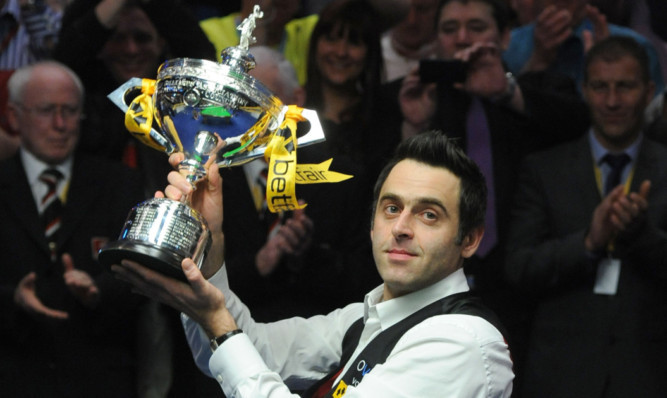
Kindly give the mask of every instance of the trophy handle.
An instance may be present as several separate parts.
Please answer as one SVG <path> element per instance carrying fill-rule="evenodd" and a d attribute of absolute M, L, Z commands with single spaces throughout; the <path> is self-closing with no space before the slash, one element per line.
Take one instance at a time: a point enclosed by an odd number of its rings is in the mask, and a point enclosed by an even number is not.
<path fill-rule="evenodd" d="M 111 101 L 125 113 L 127 112 L 133 99 L 142 93 L 143 79 L 139 78 L 131 78 L 107 96 Z M 153 148 L 170 154 L 175 151 L 174 145 L 163 135 L 158 131 L 151 127 L 150 130 L 143 132 L 131 131 L 134 136 L 145 144 Z"/>

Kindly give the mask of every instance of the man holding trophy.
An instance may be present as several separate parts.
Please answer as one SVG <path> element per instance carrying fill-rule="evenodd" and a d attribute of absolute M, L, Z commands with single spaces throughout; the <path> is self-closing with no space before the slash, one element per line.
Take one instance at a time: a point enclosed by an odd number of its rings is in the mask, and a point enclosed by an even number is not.
<path fill-rule="evenodd" d="M 417 135 L 400 145 L 395 158 L 383 171 L 375 189 L 375 210 L 371 235 L 376 266 L 385 283 L 366 295 L 365 303 L 355 303 L 327 314 L 308 318 L 292 318 L 269 324 L 254 323 L 248 310 L 229 288 L 224 263 L 224 237 L 222 233 L 222 198 L 220 178 L 212 165 L 206 178 L 194 192 L 188 180 L 177 172 L 170 173 L 165 195 L 175 201 L 192 194 L 192 203 L 208 221 L 213 239 L 211 250 L 200 270 L 191 259 L 184 260 L 182 266 L 187 282 L 167 277 L 131 261 L 112 266 L 112 270 L 142 293 L 180 310 L 190 345 L 199 368 L 216 379 L 228 397 L 260 396 L 273 397 L 291 396 L 290 390 L 308 390 L 305 396 L 339 397 L 346 393 L 351 397 L 445 396 L 474 397 L 507 397 L 511 395 L 513 373 L 509 351 L 494 316 L 470 295 L 462 268 L 463 261 L 474 253 L 483 235 L 483 219 L 486 194 L 484 180 L 477 166 L 440 132 Z M 172 165 L 181 162 L 182 154 L 171 156 Z"/>
<path fill-rule="evenodd" d="M 190 347 L 201 370 L 218 380 L 227 397 L 292 397 L 292 391 L 304 391 L 304 397 L 349 397 L 448 396 L 510 397 L 512 389 L 512 361 L 496 317 L 469 293 L 462 262 L 475 253 L 484 233 L 486 186 L 478 166 L 441 132 L 424 133 L 403 142 L 376 182 L 371 233 L 374 260 L 384 283 L 366 295 L 365 301 L 306 319 L 297 317 L 266 324 L 254 322 L 247 308 L 229 288 L 226 272 L 222 182 L 217 167 L 239 165 L 259 154 L 270 162 L 266 196 L 271 210 L 292 210 L 302 207 L 294 195 L 295 179 L 329 182 L 346 178 L 328 170 L 327 165 L 296 165 L 297 144 L 319 142 L 317 116 L 295 107 L 285 107 L 273 96 L 262 95 L 264 88 L 242 72 L 252 62 L 245 47 L 234 47 L 224 53 L 220 71 L 200 60 L 169 60 L 160 69 L 157 82 L 132 83 L 121 91 L 119 103 L 124 103 L 128 89 L 142 92 L 128 107 L 126 124 L 144 143 L 168 149 L 173 170 L 166 190 L 133 209 L 119 240 L 99 253 L 117 276 L 134 286 L 137 291 L 183 312 L 182 319 Z M 162 134 L 150 130 L 153 98 Z M 308 121 L 309 133 L 299 134 L 297 123 Z M 232 81 L 220 81 L 220 76 L 230 76 Z M 233 131 L 245 131 L 241 135 L 227 134 Z"/>

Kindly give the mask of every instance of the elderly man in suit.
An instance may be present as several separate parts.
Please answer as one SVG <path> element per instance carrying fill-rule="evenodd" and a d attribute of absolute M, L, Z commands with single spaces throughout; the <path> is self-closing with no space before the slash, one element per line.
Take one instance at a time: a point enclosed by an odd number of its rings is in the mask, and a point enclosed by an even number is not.
<path fill-rule="evenodd" d="M 653 95 L 654 85 L 650 78 L 647 53 L 632 38 L 611 37 L 594 45 L 587 57 L 582 91 L 590 110 L 593 125 L 587 136 L 526 159 L 516 194 L 510 227 L 506 273 L 515 286 L 535 295 L 538 304 L 533 321 L 524 382 L 520 389 L 524 397 L 619 397 L 626 396 L 661 397 L 667 387 L 664 358 L 667 348 L 667 238 L 667 149 L 643 135 L 643 113 Z"/>
<path fill-rule="evenodd" d="M 8 120 L 20 136 L 21 145 L 16 155 L 0 163 L 0 250 L 3 256 L 0 272 L 0 391 L 7 396 L 84 397 L 88 396 L 131 397 L 136 395 L 135 352 L 137 296 L 133 295 L 96 261 L 98 251 L 105 242 L 117 237 L 129 209 L 144 197 L 141 180 L 122 165 L 73 153 L 79 138 L 79 124 L 82 114 L 83 87 L 77 76 L 68 68 L 56 62 L 43 62 L 18 69 L 9 80 Z"/>

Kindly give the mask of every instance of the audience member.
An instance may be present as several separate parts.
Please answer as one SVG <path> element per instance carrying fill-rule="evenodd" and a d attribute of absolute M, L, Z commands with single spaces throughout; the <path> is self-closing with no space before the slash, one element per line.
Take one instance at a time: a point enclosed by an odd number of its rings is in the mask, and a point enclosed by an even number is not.
<path fill-rule="evenodd" d="M 391 81 L 403 77 L 417 66 L 420 59 L 426 59 L 434 57 L 435 43 L 435 16 L 438 0 L 411 0 L 409 9 L 406 16 L 398 23 L 383 35 L 381 40 L 383 57 L 386 74 L 385 81 Z"/>
<path fill-rule="evenodd" d="M 262 158 L 238 167 L 221 170 L 225 200 L 224 230 L 227 250 L 227 269 L 233 281 L 235 291 L 249 307 L 258 321 L 273 321 L 292 316 L 309 316 L 327 312 L 363 298 L 366 291 L 380 283 L 371 266 L 372 255 L 367 233 L 369 215 L 365 206 L 360 206 L 359 185 L 356 169 L 350 160 L 342 154 L 331 155 L 326 142 L 297 149 L 298 163 L 320 163 L 334 157 L 329 169 L 355 176 L 349 180 L 332 184 L 297 185 L 297 196 L 309 204 L 305 209 L 273 215 L 269 214 L 262 203 L 266 183 L 257 182 L 267 164 Z M 250 48 L 258 66 L 249 72 L 267 87 L 285 103 L 303 106 L 304 91 L 298 84 L 294 68 L 280 53 L 264 46 Z M 330 280 L 346 280 L 345 290 L 336 284 L 330 284 Z"/>
<path fill-rule="evenodd" d="M 50 61 L 43 61 L 18 69 L 9 80 L 9 122 L 20 135 L 21 147 L 16 155 L 0 164 L 0 184 L 3 194 L 0 200 L 0 246 L 5 260 L 0 268 L 0 351 L 0 389 L 5 396 L 64 397 L 136 397 L 136 309 L 141 300 L 96 261 L 98 250 L 109 240 L 115 239 L 127 215 L 127 210 L 143 198 L 140 178 L 129 169 L 102 159 L 73 153 L 80 134 L 84 89 L 78 77 L 66 66 Z"/>
<path fill-rule="evenodd" d="M 469 293 L 462 265 L 476 250 L 482 238 L 486 197 L 484 178 L 478 167 L 452 141 L 438 131 L 413 137 L 400 145 L 393 161 L 388 164 L 377 181 L 371 236 L 376 267 L 385 282 L 367 295 L 364 303 L 354 303 L 330 313 L 309 318 L 292 318 L 269 324 L 256 323 L 247 309 L 229 289 L 224 262 L 224 238 L 220 228 L 213 231 L 214 247 L 201 271 L 187 258 L 182 264 L 188 283 L 162 276 L 138 264 L 126 261 L 112 267 L 120 278 L 129 282 L 142 293 L 161 300 L 184 312 L 183 320 L 192 350 L 201 369 L 216 378 L 227 396 L 252 395 L 290 396 L 287 385 L 312 388 L 303 396 L 409 397 L 509 397 L 512 390 L 512 364 L 508 348 L 492 313 Z M 200 211 L 212 226 L 222 225 L 221 181 L 212 168 L 207 181 L 194 192 Z M 180 174 L 172 171 L 166 194 L 175 201 L 193 189 Z M 331 280 L 337 285 L 344 289 L 346 280 Z M 172 156 L 173 163 L 183 158 Z"/>
<path fill-rule="evenodd" d="M 155 78 L 160 64 L 169 58 L 182 57 L 213 59 L 214 50 L 187 7 L 178 0 L 146 1 L 120 0 L 75 0 L 67 9 L 63 19 L 60 41 L 54 54 L 55 58 L 68 65 L 80 75 L 88 94 L 86 99 L 84 127 L 91 134 L 84 135 L 78 150 L 121 161 L 142 171 L 147 188 L 150 193 L 164 185 L 166 175 L 170 169 L 165 155 L 140 143 L 128 133 L 124 125 L 124 114 L 106 96 L 132 77 Z"/>
<path fill-rule="evenodd" d="M 0 0 L 0 70 L 12 70 L 39 60 L 49 58 L 57 40 L 63 8 L 68 2 L 64 0 L 52 1 L 38 0 L 34 1 L 20 0 Z"/>
<path fill-rule="evenodd" d="M 464 69 L 461 82 L 453 82 L 445 72 L 433 79 L 437 83 L 430 83 L 416 70 L 405 78 L 400 89 L 401 112 L 387 111 L 389 115 L 396 113 L 403 116 L 403 139 L 429 128 L 442 129 L 448 136 L 458 139 L 464 149 L 481 167 L 486 176 L 489 194 L 485 237 L 480 248 L 466 263 L 466 271 L 471 285 L 499 315 L 508 329 L 517 376 L 520 377 L 523 342 L 529 321 L 530 305 L 512 292 L 502 278 L 504 252 L 511 201 L 521 158 L 530 152 L 584 134 L 588 121 L 585 109 L 571 80 L 543 72 L 522 75 L 517 80 L 505 70 L 500 55 L 509 38 L 508 9 L 501 1 L 490 0 L 441 0 L 437 13 L 437 51 L 439 59 L 448 61 L 461 60 Z M 383 130 L 383 139 L 398 142 L 402 134 L 396 130 L 393 135 Z"/>
<path fill-rule="evenodd" d="M 596 8 L 590 5 L 588 0 L 540 0 L 543 8 L 536 20 L 532 23 L 512 30 L 509 45 L 503 56 L 508 68 L 515 74 L 531 71 L 547 70 L 563 74 L 573 79 L 580 86 L 582 81 L 584 56 L 592 44 L 611 35 L 615 36 L 619 35 L 632 37 L 645 48 L 649 56 L 651 77 L 660 93 L 664 88 L 662 73 L 657 53 L 651 42 L 630 28 L 608 23 L 605 16 Z"/>
<path fill-rule="evenodd" d="M 335 156 L 343 155 L 352 159 L 361 169 L 356 176 L 363 186 L 369 187 L 360 197 L 370 204 L 371 198 L 371 186 L 385 159 L 380 160 L 385 153 L 390 153 L 393 147 L 389 148 L 384 140 L 374 138 L 372 132 L 382 130 L 385 109 L 381 107 L 380 90 L 382 79 L 382 54 L 376 13 L 367 0 L 334 0 L 325 7 L 311 37 L 308 65 L 308 81 L 306 85 L 306 107 L 317 110 L 325 132 L 327 146 Z"/>
<path fill-rule="evenodd" d="M 667 254 L 667 149 L 642 134 L 644 109 L 653 96 L 654 84 L 650 79 L 649 60 L 642 46 L 629 37 L 611 37 L 594 45 L 586 57 L 583 91 L 592 117 L 592 127 L 586 136 L 548 151 L 532 155 L 526 159 L 516 193 L 508 242 L 507 275 L 516 287 L 527 293 L 526 300 L 537 300 L 522 391 L 524 397 L 663 397 L 666 387 L 664 355 L 667 350 L 663 337 L 667 334 L 667 307 L 659 303 L 667 302 Z"/>

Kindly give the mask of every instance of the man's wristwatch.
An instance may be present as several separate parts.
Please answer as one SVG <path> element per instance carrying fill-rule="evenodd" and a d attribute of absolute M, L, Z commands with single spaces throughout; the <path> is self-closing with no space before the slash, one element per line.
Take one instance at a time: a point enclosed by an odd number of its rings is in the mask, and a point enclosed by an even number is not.
<path fill-rule="evenodd" d="M 515 78 L 512 73 L 508 71 L 505 75 L 506 81 L 506 88 L 504 92 L 494 97 L 490 98 L 492 102 L 499 104 L 506 104 L 510 102 L 514 96 L 517 87 L 517 83 Z"/>
<path fill-rule="evenodd" d="M 228 339 L 233 336 L 237 334 L 243 333 L 242 329 L 237 329 L 232 331 L 228 332 L 221 336 L 214 338 L 210 340 L 210 346 L 213 352 Z"/>

